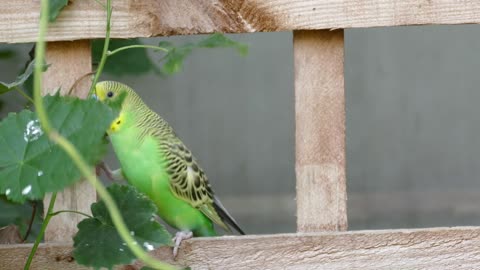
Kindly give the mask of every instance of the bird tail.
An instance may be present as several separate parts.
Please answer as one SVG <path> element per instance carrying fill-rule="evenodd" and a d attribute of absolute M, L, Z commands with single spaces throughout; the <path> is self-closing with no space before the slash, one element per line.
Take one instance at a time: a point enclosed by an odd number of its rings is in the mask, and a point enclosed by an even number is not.
<path fill-rule="evenodd" d="M 234 219 L 228 212 L 220 201 L 215 195 L 213 205 L 216 211 L 223 221 L 233 228 L 239 233 L 242 235 L 245 235 L 245 233 Z"/>

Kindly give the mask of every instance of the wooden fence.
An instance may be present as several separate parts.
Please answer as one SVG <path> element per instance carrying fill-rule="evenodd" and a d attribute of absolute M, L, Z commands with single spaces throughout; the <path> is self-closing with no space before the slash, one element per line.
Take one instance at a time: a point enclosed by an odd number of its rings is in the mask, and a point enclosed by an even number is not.
<path fill-rule="evenodd" d="M 297 234 L 233 236 L 194 239 L 183 242 L 177 261 L 173 262 L 170 248 L 161 248 L 152 252 L 157 257 L 173 263 L 190 266 L 194 269 L 450 269 L 480 269 L 480 228 L 468 227 L 344 232 L 347 228 L 345 153 L 344 41 L 343 28 L 431 24 L 453 24 L 480 23 L 480 0 L 308 0 L 299 1 L 285 0 L 143 0 L 114 0 L 113 5 L 112 38 L 150 37 L 164 35 L 211 33 L 217 31 L 228 33 L 273 31 L 293 31 L 295 80 L 297 215 Z M 105 33 L 105 11 L 93 1 L 73 0 L 49 28 L 48 36 L 47 62 L 52 64 L 45 77 L 44 89 L 68 89 L 81 76 L 91 71 L 91 53 L 89 39 L 102 38 Z M 33 263 L 33 269 L 86 269 L 75 263 L 71 255 L 72 248 L 71 237 L 75 232 L 79 217 L 66 214 L 54 218 L 46 234 L 46 243 L 41 245 Z M 0 4 L 0 42 L 9 43 L 35 42 L 38 31 L 39 0 L 2 0 Z M 57 196 L 56 208 L 89 212 L 89 205 L 96 200 L 95 191 L 86 183 L 79 183 Z M 0 269 L 21 269 L 32 245 L 0 245 Z M 74 94 L 84 98 L 88 90 L 88 82 L 83 82 Z"/>

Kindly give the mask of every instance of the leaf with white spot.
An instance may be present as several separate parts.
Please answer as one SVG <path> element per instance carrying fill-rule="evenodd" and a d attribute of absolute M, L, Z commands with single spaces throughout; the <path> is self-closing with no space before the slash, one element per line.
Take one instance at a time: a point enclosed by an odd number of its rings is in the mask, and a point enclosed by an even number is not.
<path fill-rule="evenodd" d="M 42 130 L 36 114 L 27 110 L 17 113 L 10 113 L 0 124 L 0 194 L 5 194 L 8 199 L 17 202 L 23 202 L 29 199 L 40 199 L 48 192 L 58 191 L 80 179 L 80 173 L 73 162 L 61 148 L 49 140 Z M 76 147 L 90 165 L 96 164 L 103 156 L 106 150 L 104 139 L 105 130 L 117 114 L 110 107 L 93 99 L 83 100 L 72 97 L 62 97 L 56 95 L 44 97 L 45 106 L 53 126 Z"/>
<path fill-rule="evenodd" d="M 78 225 L 79 230 L 74 239 L 74 256 L 77 262 L 83 265 L 99 268 L 101 267 L 110 268 L 115 265 L 131 263 L 135 258 L 131 251 L 121 238 L 113 224 L 111 218 L 103 201 L 92 204 L 91 209 L 93 217 L 82 220 Z M 122 186 L 115 184 L 109 187 L 108 190 L 117 204 L 126 224 L 135 240 L 135 244 L 141 246 L 145 251 L 150 251 L 162 245 L 172 245 L 171 236 L 161 224 L 151 218 L 157 211 L 155 204 L 148 198 L 144 195 L 140 193 L 132 186 Z"/>

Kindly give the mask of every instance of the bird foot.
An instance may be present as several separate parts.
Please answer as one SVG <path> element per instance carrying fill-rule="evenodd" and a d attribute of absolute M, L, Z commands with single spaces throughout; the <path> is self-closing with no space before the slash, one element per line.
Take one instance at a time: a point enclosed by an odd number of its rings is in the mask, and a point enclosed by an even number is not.
<path fill-rule="evenodd" d="M 112 180 L 113 182 L 113 178 L 112 173 L 108 166 L 106 165 L 104 161 L 102 161 L 95 166 L 95 171 L 97 176 L 100 176 L 102 171 L 104 172 L 108 179 Z"/>
<path fill-rule="evenodd" d="M 96 174 L 98 176 L 100 176 L 101 172 L 103 171 L 108 179 L 112 181 L 118 180 L 117 181 L 123 180 L 123 177 L 120 169 L 113 171 L 111 170 L 107 164 L 103 161 L 101 161 L 101 162 L 97 164 L 95 168 Z"/>
<path fill-rule="evenodd" d="M 193 237 L 193 233 L 190 231 L 181 231 L 177 232 L 175 237 L 171 240 L 174 242 L 173 255 L 174 259 L 177 255 L 178 251 L 180 245 L 183 240 L 185 240 L 189 239 Z"/>

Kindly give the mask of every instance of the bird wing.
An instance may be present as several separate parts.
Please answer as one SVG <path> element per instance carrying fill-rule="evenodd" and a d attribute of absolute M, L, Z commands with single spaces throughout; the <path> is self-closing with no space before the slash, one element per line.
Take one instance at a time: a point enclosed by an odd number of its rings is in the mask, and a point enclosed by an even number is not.
<path fill-rule="evenodd" d="M 231 231 L 225 223 L 221 216 L 225 214 L 229 216 L 228 213 L 220 213 L 221 215 L 217 212 L 216 202 L 219 199 L 216 199 L 206 176 L 190 152 L 180 140 L 165 142 L 164 148 L 167 162 L 167 171 L 170 176 L 170 187 L 175 196 L 187 202 L 194 207 L 198 209 L 211 220 L 226 230 Z M 220 210 L 225 210 L 222 206 Z"/>

